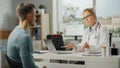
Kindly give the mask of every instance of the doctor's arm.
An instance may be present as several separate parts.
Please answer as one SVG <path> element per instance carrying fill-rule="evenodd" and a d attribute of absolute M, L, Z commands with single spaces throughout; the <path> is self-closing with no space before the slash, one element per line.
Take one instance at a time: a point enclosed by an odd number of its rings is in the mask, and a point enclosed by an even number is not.
<path fill-rule="evenodd" d="M 89 47 L 87 43 L 87 29 L 85 29 L 83 35 L 81 43 L 80 43 L 76 45 L 75 44 L 71 42 L 69 43 L 65 46 L 62 47 L 68 48 L 72 48 L 76 50 L 77 51 L 84 51 L 84 48 L 88 48 Z"/>
<path fill-rule="evenodd" d="M 100 38 L 96 40 L 98 41 L 94 42 L 96 43 L 94 47 L 93 48 L 92 46 L 93 50 L 95 50 L 95 51 L 99 49 L 100 50 L 102 46 L 109 46 L 109 30 L 105 27 L 101 27 L 99 37 Z"/>
<path fill-rule="evenodd" d="M 87 36 L 88 32 L 87 34 L 87 29 L 85 29 L 84 32 L 81 43 L 80 42 L 77 46 L 76 44 L 77 50 L 77 51 L 81 51 L 79 52 L 84 51 L 85 48 L 89 48 L 89 45 L 87 43 Z"/>
<path fill-rule="evenodd" d="M 100 32 L 100 37 L 99 46 L 109 46 L 109 31 L 105 26 Z"/>

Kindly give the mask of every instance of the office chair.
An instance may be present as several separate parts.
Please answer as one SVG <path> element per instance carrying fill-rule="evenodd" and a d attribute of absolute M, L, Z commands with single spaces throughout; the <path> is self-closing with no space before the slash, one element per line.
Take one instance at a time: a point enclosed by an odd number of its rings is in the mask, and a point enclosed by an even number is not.
<path fill-rule="evenodd" d="M 5 56 L 5 57 L 7 61 L 10 68 L 23 68 L 22 65 L 22 63 L 19 63 L 12 60 L 6 55 Z"/>

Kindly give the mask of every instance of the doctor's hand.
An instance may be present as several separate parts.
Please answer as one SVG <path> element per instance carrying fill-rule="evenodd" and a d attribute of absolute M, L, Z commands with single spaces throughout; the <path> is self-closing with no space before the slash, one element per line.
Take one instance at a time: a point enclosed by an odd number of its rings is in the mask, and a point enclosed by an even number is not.
<path fill-rule="evenodd" d="M 66 45 L 62 47 L 67 48 L 75 48 L 76 50 L 76 48 L 75 44 L 71 43 L 69 43 Z"/>
<path fill-rule="evenodd" d="M 89 45 L 86 43 L 88 42 L 86 42 L 83 47 L 84 48 L 89 48 Z"/>
<path fill-rule="evenodd" d="M 89 44 L 88 46 L 87 42 L 82 46 L 84 47 L 80 48 L 81 53 L 82 52 L 86 49 L 85 48 L 89 49 Z"/>

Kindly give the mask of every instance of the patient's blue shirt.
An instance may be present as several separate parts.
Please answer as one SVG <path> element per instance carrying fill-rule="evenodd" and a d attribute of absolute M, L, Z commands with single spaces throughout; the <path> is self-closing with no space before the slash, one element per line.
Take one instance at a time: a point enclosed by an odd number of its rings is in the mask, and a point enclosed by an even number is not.
<path fill-rule="evenodd" d="M 31 39 L 28 31 L 23 28 L 19 26 L 16 26 L 14 30 L 13 30 L 9 36 L 8 41 L 7 49 L 7 53 L 8 57 L 17 62 L 18 62 L 22 63 L 23 67 L 24 68 L 36 68 L 38 67 L 34 64 L 33 55 L 32 57 L 33 52 L 32 39 Z"/>

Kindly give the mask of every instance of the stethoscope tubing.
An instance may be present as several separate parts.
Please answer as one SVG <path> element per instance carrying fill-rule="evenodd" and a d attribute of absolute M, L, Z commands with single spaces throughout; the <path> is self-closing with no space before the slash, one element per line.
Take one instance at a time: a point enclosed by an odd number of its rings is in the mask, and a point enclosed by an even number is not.
<path fill-rule="evenodd" d="M 95 29 L 95 39 L 96 39 L 98 38 L 96 37 L 100 35 L 100 29 L 101 25 L 98 21 L 98 23 Z M 90 34 L 91 30 L 89 28 L 88 35 L 88 43 L 90 39 Z M 97 35 L 97 32 L 99 34 Z"/>

